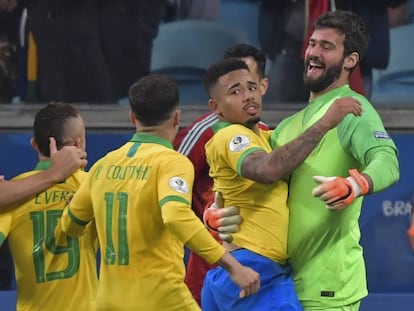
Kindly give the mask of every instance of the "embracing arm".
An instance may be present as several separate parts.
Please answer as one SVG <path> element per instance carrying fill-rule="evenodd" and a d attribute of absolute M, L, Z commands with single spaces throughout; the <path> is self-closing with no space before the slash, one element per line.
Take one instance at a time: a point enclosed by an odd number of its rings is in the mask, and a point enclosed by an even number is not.
<path fill-rule="evenodd" d="M 58 181 L 54 175 L 47 171 L 43 171 L 39 173 L 19 180 L 4 181 L 0 181 L 0 208 L 29 198 L 35 194 L 44 190 L 58 182 Z"/>
<path fill-rule="evenodd" d="M 241 168 L 241 174 L 246 178 L 263 183 L 274 183 L 290 173 L 304 161 L 329 130 L 337 126 L 347 114 L 351 113 L 357 116 L 361 115 L 362 109 L 360 104 L 356 99 L 349 97 L 338 99 L 332 104 L 324 115 L 301 135 L 295 139 L 288 143 L 275 149 L 271 153 L 259 152 L 253 152 L 244 159 Z"/>
<path fill-rule="evenodd" d="M 63 180 L 69 176 L 75 171 L 80 168 L 86 166 L 86 152 L 73 146 L 67 146 L 57 151 L 55 139 L 51 137 L 50 144 L 51 159 L 52 164 L 50 168 L 37 174 L 18 180 L 4 181 L 6 180 L 0 181 L 0 207 L 2 207 L 16 202 L 25 200 L 38 193 Z"/>
<path fill-rule="evenodd" d="M 330 128 L 326 126 L 319 120 L 299 137 L 284 145 L 275 149 L 270 153 L 260 151 L 252 153 L 245 158 L 242 164 L 241 170 L 243 177 L 244 177 L 263 183 L 274 183 L 290 173 L 303 162 L 321 140 L 324 135 Z"/>

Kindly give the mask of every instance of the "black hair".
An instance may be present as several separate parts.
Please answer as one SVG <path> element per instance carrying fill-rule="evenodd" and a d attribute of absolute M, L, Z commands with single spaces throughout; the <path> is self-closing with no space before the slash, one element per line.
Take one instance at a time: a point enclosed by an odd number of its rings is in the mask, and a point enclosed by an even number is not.
<path fill-rule="evenodd" d="M 151 74 L 140 79 L 131 86 L 129 90 L 129 103 L 132 111 L 136 119 L 145 126 L 152 126 L 157 125 L 168 119 L 171 114 L 171 112 L 178 108 L 179 100 L 179 96 L 178 87 L 176 81 L 167 75 L 163 74 Z"/>
<path fill-rule="evenodd" d="M 33 129 L 33 135 L 39 151 L 43 155 L 49 157 L 50 155 L 49 143 L 49 138 L 54 137 L 56 141 L 57 149 L 61 149 L 65 145 L 64 139 L 66 135 L 64 129 L 65 123 L 68 119 L 79 117 L 79 112 L 75 107 L 67 103 L 49 103 L 49 104 L 37 112 L 34 120 Z"/>
<path fill-rule="evenodd" d="M 237 44 L 232 46 L 228 48 L 224 51 L 224 58 L 243 58 L 252 57 L 257 64 L 258 74 L 261 79 L 264 78 L 265 74 L 266 62 L 266 58 L 265 54 L 255 47 L 244 43 L 240 43 L 242 44 Z"/>
<path fill-rule="evenodd" d="M 369 34 L 363 19 L 356 13 L 351 11 L 338 10 L 334 11 L 330 11 L 322 14 L 316 21 L 314 27 L 315 29 L 328 28 L 332 28 L 345 36 L 344 43 L 344 56 L 347 56 L 355 52 L 359 54 L 359 61 L 363 58 L 367 49 L 369 41 Z"/>
<path fill-rule="evenodd" d="M 204 86 L 210 97 L 212 87 L 215 85 L 220 77 L 230 72 L 238 70 L 245 69 L 249 71 L 247 64 L 242 60 L 238 58 L 226 58 L 210 66 L 205 73 L 204 78 Z"/>

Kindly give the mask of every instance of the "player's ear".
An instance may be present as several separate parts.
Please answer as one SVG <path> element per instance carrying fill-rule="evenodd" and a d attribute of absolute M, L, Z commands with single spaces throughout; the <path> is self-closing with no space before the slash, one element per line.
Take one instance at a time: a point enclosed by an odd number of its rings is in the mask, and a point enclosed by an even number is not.
<path fill-rule="evenodd" d="M 261 79 L 260 83 L 259 83 L 261 95 L 264 96 L 267 92 L 269 86 L 269 82 L 268 78 L 264 77 L 266 78 Z"/>
<path fill-rule="evenodd" d="M 129 119 L 133 126 L 134 125 L 135 127 L 136 123 L 136 119 L 132 111 L 130 109 L 129 114 Z"/>
<path fill-rule="evenodd" d="M 348 69 L 350 69 L 356 67 L 359 61 L 359 54 L 355 52 L 354 52 L 349 55 L 345 57 L 344 62 L 344 67 Z"/>
<path fill-rule="evenodd" d="M 174 113 L 174 118 L 173 123 L 174 121 L 173 126 L 175 127 L 179 127 L 180 125 L 180 119 L 181 113 L 180 109 L 176 109 Z"/>
<path fill-rule="evenodd" d="M 81 144 L 81 140 L 82 139 L 79 138 L 75 139 L 74 144 L 74 146 L 76 146 L 78 148 L 82 148 Z"/>
<path fill-rule="evenodd" d="M 33 136 L 30 140 L 30 143 L 32 147 L 35 151 L 38 151 L 38 147 L 36 142 Z"/>
<path fill-rule="evenodd" d="M 208 101 L 209 106 L 211 111 L 217 113 L 215 114 L 220 114 L 219 107 L 218 109 L 217 101 L 214 99 L 210 98 Z"/>

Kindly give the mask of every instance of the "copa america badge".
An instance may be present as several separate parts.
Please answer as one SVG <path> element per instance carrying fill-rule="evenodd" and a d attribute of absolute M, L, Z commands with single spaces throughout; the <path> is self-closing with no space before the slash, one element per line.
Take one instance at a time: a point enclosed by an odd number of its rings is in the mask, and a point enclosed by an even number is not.
<path fill-rule="evenodd" d="M 248 137 L 244 135 L 237 135 L 232 138 L 229 144 L 229 149 L 234 152 L 237 152 L 245 149 L 250 145 L 250 141 Z"/>
<path fill-rule="evenodd" d="M 176 191 L 184 194 L 188 193 L 188 186 L 186 182 L 183 178 L 176 176 L 171 178 L 170 177 L 169 184 L 170 188 L 171 188 Z"/>

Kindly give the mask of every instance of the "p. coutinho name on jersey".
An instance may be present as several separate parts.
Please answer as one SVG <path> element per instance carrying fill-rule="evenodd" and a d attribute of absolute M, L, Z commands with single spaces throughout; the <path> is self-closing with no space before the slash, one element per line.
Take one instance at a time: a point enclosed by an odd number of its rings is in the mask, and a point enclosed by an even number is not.
<path fill-rule="evenodd" d="M 151 171 L 152 166 L 130 166 L 112 165 L 108 166 L 102 165 L 97 168 L 95 178 L 100 179 L 104 178 L 107 179 L 116 179 L 120 180 L 133 179 L 137 179 L 141 180 L 148 179 Z"/>

